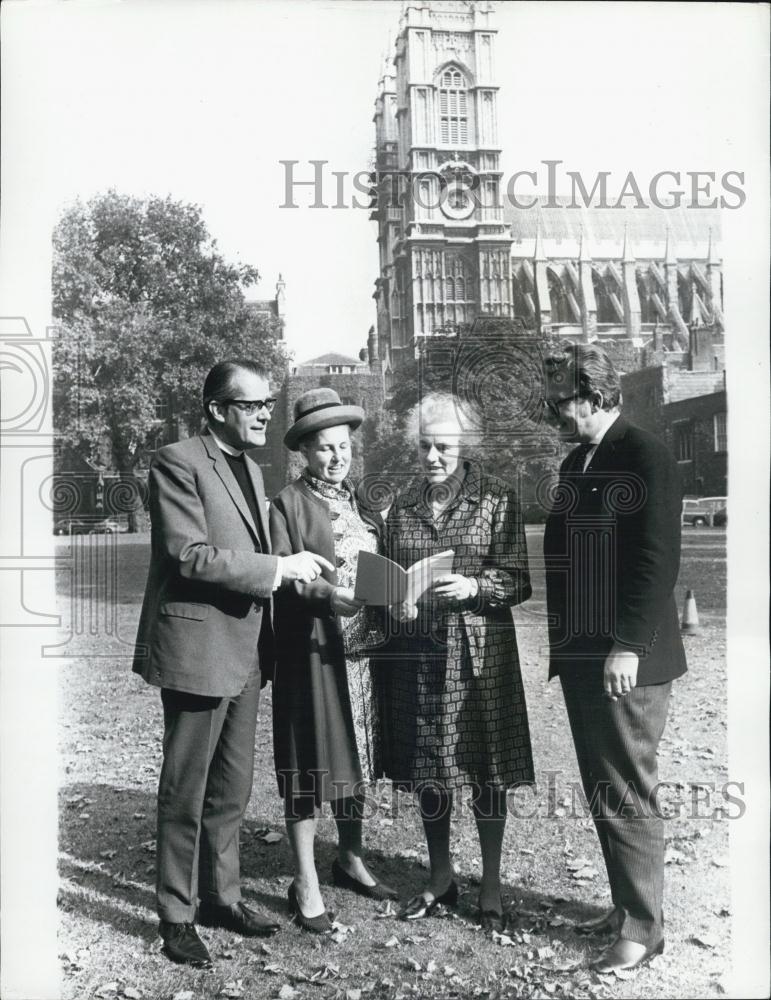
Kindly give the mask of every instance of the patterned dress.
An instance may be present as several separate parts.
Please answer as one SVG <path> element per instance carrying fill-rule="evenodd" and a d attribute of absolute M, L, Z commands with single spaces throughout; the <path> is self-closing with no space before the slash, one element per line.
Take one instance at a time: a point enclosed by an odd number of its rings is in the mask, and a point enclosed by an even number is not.
<path fill-rule="evenodd" d="M 378 720 L 375 709 L 369 657 L 363 653 L 365 649 L 381 644 L 383 637 L 371 609 L 365 608 L 353 617 L 340 617 L 340 623 L 344 645 L 351 707 L 361 770 L 365 781 L 373 780 L 375 749 L 379 741 Z M 348 479 L 338 486 L 319 479 L 305 469 L 301 475 L 313 494 L 327 505 L 333 530 L 338 586 L 353 589 L 356 577 L 359 550 L 377 552 L 378 539 L 374 529 L 359 517 L 354 491 Z"/>
<path fill-rule="evenodd" d="M 511 607 L 528 599 L 531 593 L 524 532 L 517 498 L 504 484 L 464 463 L 452 490 L 445 484 L 446 496 L 453 495 L 446 507 L 435 517 L 426 479 L 416 480 L 396 498 L 387 521 L 388 555 L 405 568 L 429 554 L 454 549 L 453 572 L 475 579 L 479 594 L 464 601 L 422 598 L 417 621 L 396 626 L 386 654 L 377 659 L 377 688 L 383 740 L 377 768 L 404 790 L 427 784 L 449 791 L 468 785 L 477 788 L 485 784 L 506 788 L 533 781 L 533 766 L 528 722 Z"/>

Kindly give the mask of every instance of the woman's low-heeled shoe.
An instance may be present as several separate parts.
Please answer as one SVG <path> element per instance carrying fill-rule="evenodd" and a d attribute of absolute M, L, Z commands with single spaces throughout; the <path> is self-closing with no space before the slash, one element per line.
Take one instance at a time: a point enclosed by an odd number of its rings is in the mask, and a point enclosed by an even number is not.
<path fill-rule="evenodd" d="M 302 913 L 296 893 L 294 882 L 292 882 L 288 889 L 288 899 L 290 912 L 293 919 L 301 929 L 318 934 L 327 934 L 333 931 L 333 924 L 328 911 L 313 917 L 308 917 Z"/>
<path fill-rule="evenodd" d="M 453 880 L 446 891 L 439 896 L 434 896 L 430 893 L 427 894 L 434 897 L 428 901 L 424 892 L 413 897 L 403 906 L 398 915 L 398 919 L 407 920 L 419 919 L 431 916 L 439 904 L 450 906 L 456 906 L 458 899 L 458 884 Z"/>
<path fill-rule="evenodd" d="M 332 866 L 332 880 L 337 887 L 348 889 L 362 896 L 379 901 L 388 900 L 394 900 L 398 898 L 398 892 L 379 881 L 372 885 L 367 885 L 352 876 L 335 860 Z"/>

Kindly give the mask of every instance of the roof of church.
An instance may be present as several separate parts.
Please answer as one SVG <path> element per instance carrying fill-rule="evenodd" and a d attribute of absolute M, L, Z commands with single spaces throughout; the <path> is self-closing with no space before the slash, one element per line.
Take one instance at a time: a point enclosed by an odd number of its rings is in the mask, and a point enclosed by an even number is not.
<path fill-rule="evenodd" d="M 530 209 L 516 208 L 508 199 L 504 199 L 503 213 L 505 221 L 511 225 L 514 242 L 534 239 L 538 231 L 543 240 L 578 240 L 582 233 L 590 243 L 615 241 L 622 245 L 626 229 L 632 243 L 644 242 L 665 244 L 668 230 L 674 243 L 707 245 L 711 231 L 714 242 L 720 243 L 720 213 L 719 209 L 689 208 L 684 205 L 670 209 L 659 208 L 653 205 L 643 209 L 629 204 L 619 208 L 586 207 L 579 203 L 576 207 L 567 207 L 571 200 L 568 195 L 555 197 L 556 207 L 546 207 L 547 196 L 540 197 L 537 205 Z"/>
<path fill-rule="evenodd" d="M 245 306 L 251 311 L 259 313 L 271 313 L 276 314 L 276 299 L 271 300 L 256 300 L 246 301 Z"/>
<path fill-rule="evenodd" d="M 337 366 L 362 366 L 364 363 L 358 358 L 351 357 L 341 354 L 332 352 L 320 356 L 300 363 L 299 367 L 324 366 L 336 365 Z"/>

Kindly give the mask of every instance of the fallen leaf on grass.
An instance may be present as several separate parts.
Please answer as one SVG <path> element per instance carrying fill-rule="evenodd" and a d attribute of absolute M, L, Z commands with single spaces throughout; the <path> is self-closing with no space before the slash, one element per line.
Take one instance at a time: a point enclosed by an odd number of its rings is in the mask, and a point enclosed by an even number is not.
<path fill-rule="evenodd" d="M 704 933 L 704 934 L 693 935 L 688 939 L 703 948 L 712 949 L 716 948 L 719 942 L 717 937 L 715 935 Z"/>
<path fill-rule="evenodd" d="M 572 877 L 577 880 L 590 880 L 596 878 L 598 875 L 598 871 L 590 866 L 588 866 L 572 872 Z"/>
<path fill-rule="evenodd" d="M 345 994 L 346 1000 L 361 1000 L 362 994 L 362 990 L 358 988 L 346 990 Z"/>
<path fill-rule="evenodd" d="M 147 814 L 143 812 L 135 812 L 132 818 L 135 819 L 139 820 L 147 818 Z"/>
<path fill-rule="evenodd" d="M 422 966 L 418 961 L 413 958 L 407 958 L 407 964 L 408 968 L 412 969 L 413 971 L 418 972 L 422 971 Z"/>
<path fill-rule="evenodd" d="M 239 979 L 239 980 L 228 981 L 223 986 L 219 995 L 230 1000 L 237 1000 L 244 996 L 243 981 Z"/>
<path fill-rule="evenodd" d="M 310 976 L 309 981 L 315 983 L 328 981 L 339 977 L 340 971 L 338 966 L 329 964 L 325 964 Z"/>
<path fill-rule="evenodd" d="M 400 940 L 395 936 L 393 936 L 385 942 L 384 947 L 388 949 L 398 947 L 400 946 Z"/>
<path fill-rule="evenodd" d="M 118 989 L 118 982 L 111 982 L 101 985 L 95 992 L 95 997 L 107 997 L 117 993 Z"/>
<path fill-rule="evenodd" d="M 141 991 L 133 987 L 126 987 L 121 991 L 121 995 L 128 1000 L 141 1000 L 142 996 Z"/>
<path fill-rule="evenodd" d="M 554 957 L 554 950 L 548 946 L 543 947 L 536 948 L 536 953 L 539 960 L 543 960 Z"/>
<path fill-rule="evenodd" d="M 173 995 L 172 1000 L 193 1000 L 194 995 L 192 990 L 183 990 L 179 991 Z"/>
<path fill-rule="evenodd" d="M 457 975 L 456 969 L 446 964 L 443 968 L 443 975 L 447 978 L 451 978 Z"/>
<path fill-rule="evenodd" d="M 284 969 L 278 964 L 265 964 L 263 971 L 270 974 L 283 974 Z"/>
<path fill-rule="evenodd" d="M 577 859 L 573 859 L 566 862 L 566 866 L 569 871 L 573 872 L 590 866 L 589 860 L 585 858 L 579 858 Z"/>
<path fill-rule="evenodd" d="M 100 852 L 99 857 L 108 860 L 113 860 L 117 854 L 117 850 L 112 849 Z"/>
<path fill-rule="evenodd" d="M 498 944 L 503 947 L 510 946 L 514 946 L 515 940 L 505 933 L 500 933 L 494 930 L 492 934 L 492 938 L 493 942 Z"/>
<path fill-rule="evenodd" d="M 142 848 L 150 853 L 154 854 L 156 851 L 156 839 L 151 839 L 139 844 Z"/>
<path fill-rule="evenodd" d="M 391 918 L 396 916 L 396 911 L 391 900 L 386 900 L 382 906 L 375 914 L 375 919 Z"/>
<path fill-rule="evenodd" d="M 299 996 L 298 992 L 289 984 L 283 984 L 277 995 L 280 1000 L 295 1000 L 295 998 Z"/>
<path fill-rule="evenodd" d="M 273 831 L 269 831 L 259 835 L 259 839 L 268 844 L 275 844 L 282 841 L 283 837 L 280 833 Z"/>

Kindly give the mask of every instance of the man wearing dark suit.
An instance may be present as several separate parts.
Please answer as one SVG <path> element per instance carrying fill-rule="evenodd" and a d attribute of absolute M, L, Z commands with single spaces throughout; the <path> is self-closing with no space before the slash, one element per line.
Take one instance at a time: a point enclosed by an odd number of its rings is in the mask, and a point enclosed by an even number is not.
<path fill-rule="evenodd" d="M 613 909 L 600 919 L 577 925 L 578 932 L 590 934 L 613 933 L 613 940 L 592 965 L 599 972 L 634 968 L 664 949 L 662 901 L 664 866 L 663 822 L 656 805 L 657 768 L 656 751 L 665 725 L 672 680 L 685 672 L 686 666 L 673 591 L 679 572 L 681 489 L 676 463 L 662 441 L 626 421 L 619 411 L 620 381 L 609 357 L 597 345 L 572 345 L 546 362 L 547 412 L 563 439 L 579 443 L 564 461 L 544 537 L 550 648 L 550 676 L 560 676 L 584 791 L 594 819 L 610 883 Z"/>
<path fill-rule="evenodd" d="M 207 376 L 202 396 L 209 431 L 159 450 L 150 469 L 151 563 L 140 620 L 133 669 L 160 690 L 164 714 L 163 762 L 158 791 L 157 852 L 157 904 L 165 954 L 174 961 L 205 966 L 211 959 L 194 926 L 198 898 L 200 923 L 248 935 L 269 935 L 278 929 L 276 922 L 246 906 L 240 898 L 239 828 L 251 794 L 255 735 L 260 689 L 272 673 L 271 593 L 285 580 L 313 581 L 328 561 L 305 551 L 282 559 L 271 554 L 262 476 L 250 450 L 263 445 L 273 403 L 265 371 L 248 360 L 220 362 Z"/>

